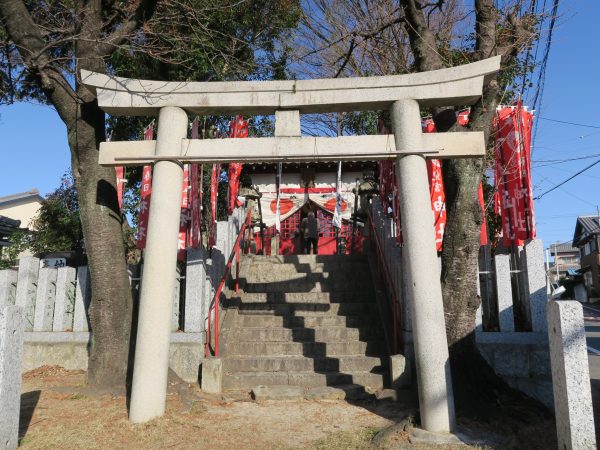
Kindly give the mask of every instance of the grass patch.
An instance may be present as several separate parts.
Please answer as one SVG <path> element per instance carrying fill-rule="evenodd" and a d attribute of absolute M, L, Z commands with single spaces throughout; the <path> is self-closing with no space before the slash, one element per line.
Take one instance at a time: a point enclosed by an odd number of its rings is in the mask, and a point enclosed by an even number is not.
<path fill-rule="evenodd" d="M 376 428 L 365 428 L 360 430 L 344 431 L 333 433 L 316 443 L 313 450 L 359 450 L 369 448 L 372 439 L 377 433 L 380 430 Z"/>

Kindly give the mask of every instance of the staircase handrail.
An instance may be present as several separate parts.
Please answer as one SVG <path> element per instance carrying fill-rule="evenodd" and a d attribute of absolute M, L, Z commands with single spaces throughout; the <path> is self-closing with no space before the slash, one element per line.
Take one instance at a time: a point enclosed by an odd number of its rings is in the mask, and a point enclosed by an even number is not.
<path fill-rule="evenodd" d="M 383 252 L 383 247 L 380 240 L 372 217 L 372 213 L 368 212 L 368 218 L 370 229 L 370 235 L 374 237 L 376 256 L 378 267 L 378 271 L 380 274 L 383 272 L 387 288 L 389 298 L 391 302 L 392 318 L 393 340 L 392 349 L 396 355 L 398 352 L 399 341 L 397 307 L 398 307 L 396 287 L 394 285 L 392 277 Z"/>
<path fill-rule="evenodd" d="M 209 308 L 208 315 L 208 320 L 206 332 L 205 353 L 205 357 L 210 357 L 211 328 L 211 319 L 214 310 L 214 329 L 215 337 L 214 356 L 219 357 L 219 302 L 220 296 L 230 274 L 233 258 L 236 257 L 236 271 L 235 292 L 239 292 L 239 274 L 240 252 L 241 244 L 243 240 L 245 232 L 251 224 L 251 210 L 249 210 L 244 222 L 241 227 L 232 250 L 228 258 L 226 267 Z"/>

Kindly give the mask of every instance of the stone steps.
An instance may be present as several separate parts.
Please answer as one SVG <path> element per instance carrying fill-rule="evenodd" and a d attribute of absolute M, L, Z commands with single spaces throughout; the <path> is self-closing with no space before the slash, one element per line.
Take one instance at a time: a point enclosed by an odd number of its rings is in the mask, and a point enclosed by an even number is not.
<path fill-rule="evenodd" d="M 356 292 L 367 293 L 372 287 L 372 281 L 358 278 L 347 281 L 328 280 L 320 281 L 310 281 L 303 279 L 274 282 L 246 282 L 244 285 L 244 292 L 259 292 L 263 293 L 280 292 Z"/>
<path fill-rule="evenodd" d="M 385 358 L 374 356 L 339 356 L 334 358 L 328 357 L 324 357 L 312 358 L 300 356 L 285 356 L 255 357 L 245 356 L 243 357 L 234 357 L 226 358 L 223 363 L 223 370 L 225 373 L 246 372 L 288 372 L 292 371 L 303 372 L 308 372 L 313 371 L 321 373 L 326 372 L 360 372 L 381 373 L 388 367 Z"/>
<path fill-rule="evenodd" d="M 304 387 L 309 387 L 332 386 L 350 384 L 355 384 L 364 386 L 374 389 L 380 389 L 384 387 L 385 379 L 385 375 L 381 374 L 366 372 L 343 373 L 339 372 L 316 373 L 314 372 L 299 372 L 292 371 L 288 372 L 239 372 L 226 375 L 223 380 L 223 389 L 251 389 L 258 386 L 265 385 L 290 385 Z"/>
<path fill-rule="evenodd" d="M 276 315 L 290 316 L 329 315 L 339 315 L 337 316 L 368 314 L 374 314 L 377 310 L 375 304 L 363 302 L 345 303 L 302 303 L 298 302 L 285 304 L 281 303 L 277 304 L 256 302 L 243 302 L 238 307 L 239 314 L 270 313 Z"/>
<path fill-rule="evenodd" d="M 344 326 L 354 328 L 369 326 L 374 320 L 372 316 L 360 315 L 337 316 L 327 315 L 312 315 L 278 316 L 267 314 L 240 314 L 237 319 L 237 326 L 244 327 L 270 327 L 303 328 L 336 327 Z"/>
<path fill-rule="evenodd" d="M 242 292 L 239 294 L 232 294 L 232 296 L 228 301 L 230 305 L 238 305 L 242 303 L 323 303 L 327 304 L 332 303 L 347 303 L 362 302 L 375 303 L 375 297 L 373 292 L 273 292 Z"/>
<path fill-rule="evenodd" d="M 271 342 L 231 342 L 228 346 L 226 356 L 257 356 L 261 355 L 268 356 L 295 356 L 318 357 L 362 355 L 375 356 L 379 355 L 385 351 L 385 345 L 383 341 L 379 340 L 374 340 L 370 341 L 351 341 L 329 342 L 279 342 L 275 341 Z"/>
<path fill-rule="evenodd" d="M 230 333 L 234 341 L 247 342 L 253 342 L 257 341 L 264 342 L 338 342 L 343 340 L 348 341 L 363 341 L 383 339 L 383 331 L 376 327 L 351 328 L 339 326 L 337 327 L 315 328 L 295 328 L 291 329 L 281 328 L 249 327 L 233 329 Z"/>
<path fill-rule="evenodd" d="M 240 275 L 243 292 L 230 295 L 224 304 L 235 311 L 235 319 L 224 331 L 226 335 L 223 356 L 223 388 L 227 390 L 253 389 L 259 386 L 294 386 L 304 389 L 348 385 L 380 390 L 388 381 L 386 347 L 369 268 L 366 258 L 357 256 L 262 256 L 246 255 L 242 261 Z"/>

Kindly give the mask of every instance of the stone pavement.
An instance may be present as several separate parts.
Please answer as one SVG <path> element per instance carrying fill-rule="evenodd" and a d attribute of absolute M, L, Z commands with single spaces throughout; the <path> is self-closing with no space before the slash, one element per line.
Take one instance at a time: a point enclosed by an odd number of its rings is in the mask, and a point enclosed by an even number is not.
<path fill-rule="evenodd" d="M 597 444 L 600 444 L 600 412 L 600 306 L 590 306 L 586 304 L 583 305 L 586 333 L 586 337 L 588 348 L 588 356 L 590 373 L 595 425 Z"/>

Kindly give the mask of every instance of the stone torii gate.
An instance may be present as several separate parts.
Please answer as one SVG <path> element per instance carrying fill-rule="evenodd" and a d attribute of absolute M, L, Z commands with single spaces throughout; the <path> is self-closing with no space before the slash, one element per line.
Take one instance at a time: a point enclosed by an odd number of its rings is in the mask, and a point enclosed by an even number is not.
<path fill-rule="evenodd" d="M 404 75 L 359 78 L 276 81 L 210 82 L 168 82 L 127 79 L 82 71 L 82 82 L 96 93 L 100 107 L 110 115 L 159 116 L 157 141 L 109 142 L 101 143 L 99 161 L 103 165 L 131 165 L 154 164 L 153 185 L 139 313 L 139 319 L 129 419 L 133 422 L 145 422 L 165 412 L 173 285 L 174 279 L 163 275 L 175 273 L 183 171 L 182 163 L 323 161 L 396 159 L 402 218 L 405 260 L 403 268 L 410 295 L 416 365 L 422 426 L 428 431 L 449 432 L 454 428 L 454 408 L 442 297 L 425 159 L 484 156 L 485 150 L 483 132 L 467 132 L 422 134 L 420 107 L 470 105 L 480 99 L 485 79 L 499 70 L 501 58 L 497 57 L 470 64 L 441 70 Z M 392 135 L 325 137 L 300 137 L 300 114 L 390 109 L 393 131 Z M 201 140 L 187 140 L 188 114 L 275 114 L 275 136 L 264 138 Z"/>

